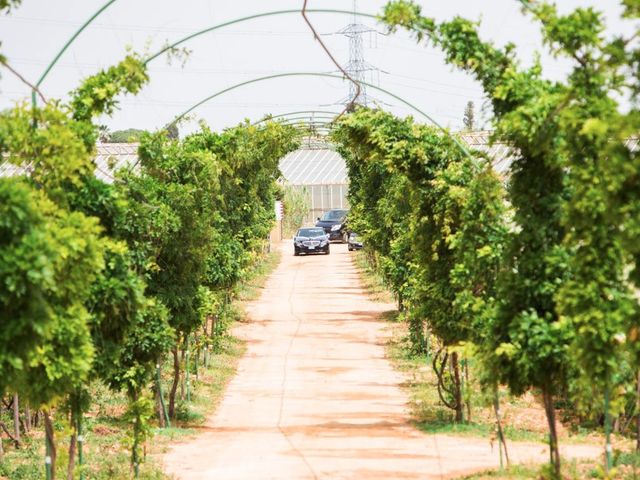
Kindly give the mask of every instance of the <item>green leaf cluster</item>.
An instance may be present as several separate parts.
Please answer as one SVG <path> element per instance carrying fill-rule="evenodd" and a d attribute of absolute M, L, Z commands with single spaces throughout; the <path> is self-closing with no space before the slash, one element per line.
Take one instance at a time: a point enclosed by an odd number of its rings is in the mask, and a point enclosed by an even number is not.
<path fill-rule="evenodd" d="M 499 47 L 480 38 L 478 24 L 460 17 L 442 22 L 422 16 L 420 6 L 401 0 L 387 4 L 382 17 L 393 28 L 407 28 L 420 40 L 424 39 L 443 51 L 447 62 L 472 75 L 482 86 L 493 107 L 495 138 L 510 145 L 515 157 L 509 172 L 508 199 L 513 208 L 513 230 L 503 255 L 503 270 L 497 278 L 497 308 L 484 353 L 501 382 L 508 384 L 516 394 L 535 386 L 543 391 L 546 401 L 556 394 L 571 390 L 575 401 L 592 406 L 594 397 L 605 400 L 597 409 L 608 419 L 623 403 L 614 398 L 629 391 L 628 382 L 637 376 L 630 366 L 637 362 L 639 313 L 638 296 L 638 174 L 640 170 L 637 149 L 632 146 L 638 131 L 638 45 L 638 2 L 623 1 L 624 18 L 636 21 L 632 36 L 605 36 L 604 16 L 594 8 L 579 8 L 562 15 L 550 2 L 523 2 L 523 11 L 539 24 L 544 43 L 553 55 L 569 59 L 573 68 L 565 80 L 548 81 L 538 62 L 524 68 L 517 59 L 513 45 Z M 546 402 L 551 428 L 553 424 L 551 401 Z M 619 99 L 627 97 L 632 108 L 623 108 Z"/>
<path fill-rule="evenodd" d="M 246 123 L 217 134 L 205 128 L 180 142 L 174 130 L 141 134 L 138 163 L 117 173 L 113 185 L 95 178 L 94 149 L 99 129 L 93 119 L 113 112 L 122 93 L 137 93 L 148 80 L 145 64 L 133 53 L 117 65 L 87 78 L 71 95 L 69 105 L 55 100 L 38 108 L 21 104 L 0 114 L 0 156 L 24 170 L 24 176 L 0 180 L 0 317 L 3 326 L 0 336 L 0 393 L 17 390 L 30 406 L 51 410 L 64 404 L 71 409 L 72 430 L 77 429 L 83 413 L 91 404 L 86 385 L 98 379 L 116 390 L 126 390 L 131 402 L 129 413 L 132 419 L 132 461 L 136 466 L 141 460 L 141 445 L 149 432 L 150 408 L 148 388 L 163 355 L 188 341 L 188 336 L 205 326 L 208 318 L 219 313 L 236 285 L 242 281 L 252 263 L 259 258 L 274 222 L 274 201 L 278 192 L 278 160 L 298 145 L 295 128 L 270 122 L 256 128 Z"/>
<path fill-rule="evenodd" d="M 448 347 L 463 341 L 478 341 L 488 334 L 482 320 L 493 307 L 495 299 L 495 279 L 498 274 L 507 234 L 508 207 L 503 186 L 488 162 L 478 154 L 469 157 L 450 136 L 436 129 L 415 123 L 411 118 L 399 119 L 383 111 L 360 109 L 340 121 L 333 136 L 346 160 L 350 176 L 349 200 L 353 210 L 353 228 L 362 235 L 385 278 L 412 320 L 412 337 L 415 351 L 425 349 L 424 322 Z"/>

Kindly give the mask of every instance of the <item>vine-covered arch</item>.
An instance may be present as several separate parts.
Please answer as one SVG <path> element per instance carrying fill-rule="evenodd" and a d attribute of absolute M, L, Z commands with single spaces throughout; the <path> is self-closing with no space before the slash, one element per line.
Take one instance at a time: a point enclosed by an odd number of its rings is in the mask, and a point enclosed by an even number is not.
<path fill-rule="evenodd" d="M 343 79 L 343 77 L 335 74 L 320 72 L 288 72 L 285 73 L 269 75 L 255 78 L 235 84 L 212 94 L 199 101 L 177 116 L 165 126 L 165 128 L 177 123 L 199 107 L 219 96 L 239 88 L 252 84 L 270 80 L 289 77 L 315 77 Z M 362 80 L 361 83 L 368 87 L 381 92 L 399 101 L 429 121 L 452 139 L 465 155 L 471 157 L 471 155 L 463 144 L 445 128 L 428 114 L 407 100 L 383 88 Z"/>
<path fill-rule="evenodd" d="M 228 26 L 259 18 L 298 13 L 302 13 L 301 9 L 288 9 L 260 13 L 231 20 L 197 31 L 165 46 L 144 60 L 147 65 L 164 53 L 200 36 Z M 292 72 L 262 77 L 237 84 L 215 93 L 199 102 L 175 118 L 169 125 L 175 123 L 198 107 L 212 99 L 229 91 L 249 84 L 271 79 L 289 76 L 313 76 L 337 78 L 342 78 L 341 76 L 325 73 Z M 88 27 L 103 11 L 113 4 L 117 0 L 109 0 L 86 21 L 81 26 L 64 45 L 47 67 L 38 81 L 36 87 L 40 86 L 48 74 L 68 47 L 76 40 L 82 31 Z M 424 117 L 446 134 L 450 135 L 447 130 L 429 115 L 405 99 L 382 88 L 364 81 L 360 81 L 361 84 L 382 92 L 401 102 Z M 336 9 L 307 9 L 307 13 L 323 13 L 362 16 L 378 20 L 377 15 L 361 12 Z M 453 140 L 466 155 L 470 156 L 467 149 L 452 135 Z M 32 93 L 32 102 L 35 107 L 36 101 L 35 89 Z"/>

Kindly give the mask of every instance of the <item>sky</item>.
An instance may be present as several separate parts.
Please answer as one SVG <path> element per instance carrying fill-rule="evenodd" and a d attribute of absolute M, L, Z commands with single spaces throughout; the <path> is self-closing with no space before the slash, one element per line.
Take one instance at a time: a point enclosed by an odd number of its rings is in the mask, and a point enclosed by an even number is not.
<path fill-rule="evenodd" d="M 99 120 L 113 130 L 129 128 L 152 129 L 160 128 L 204 98 L 245 81 L 270 75 L 296 72 L 336 73 L 336 68 L 313 37 L 299 12 L 250 20 L 204 34 L 185 44 L 190 51 L 185 63 L 161 57 L 149 64 L 150 82 L 138 96 L 122 96 L 119 110 L 110 117 Z M 83 78 L 119 61 L 130 49 L 141 54 L 155 53 L 164 45 L 199 30 L 234 19 L 269 11 L 301 8 L 304 0 L 244 0 L 224 1 L 202 0 L 116 0 L 86 29 L 63 55 L 42 84 L 41 89 L 47 98 L 64 98 Z M 364 60 L 380 69 L 369 74 L 367 81 L 413 104 L 443 126 L 456 130 L 461 128 L 465 106 L 469 100 L 475 103 L 478 128 L 490 128 L 490 113 L 480 87 L 473 79 L 445 64 L 442 54 L 434 48 L 417 43 L 404 32 L 388 34 L 384 26 L 371 19 L 359 19 L 373 31 L 363 34 Z M 348 96 L 348 82 L 341 79 L 295 76 L 259 81 L 221 94 L 195 110 L 189 120 L 180 127 L 182 133 L 195 130 L 200 119 L 217 130 L 232 126 L 246 119 L 256 121 L 268 114 L 278 115 L 296 111 L 340 112 L 343 107 L 338 103 Z M 0 50 L 17 71 L 34 83 L 66 41 L 86 20 L 104 4 L 104 0 L 23 0 L 22 5 L 0 18 Z M 424 0 L 419 2 L 424 14 L 443 20 L 459 15 L 481 22 L 481 35 L 499 45 L 513 41 L 522 64 L 530 64 L 538 51 L 543 51 L 538 26 L 522 12 L 517 0 Z M 349 61 L 349 40 L 338 32 L 352 22 L 351 15 L 310 13 L 311 21 L 336 58 L 344 65 Z M 620 19 L 621 6 L 619 0 L 558 0 L 560 11 L 568 11 L 579 6 L 593 6 L 606 16 L 609 35 L 630 30 L 631 26 Z M 0 72 L 0 109 L 8 108 L 30 96 L 29 89 L 3 68 Z M 401 116 L 410 115 L 426 123 L 430 121 L 396 99 L 370 87 L 368 93 L 379 106 Z M 553 79 L 563 78 L 570 68 L 569 62 L 541 54 L 545 75 Z M 307 8 L 353 10 L 353 0 L 309 0 Z M 357 11 L 380 14 L 386 0 L 358 0 Z"/>

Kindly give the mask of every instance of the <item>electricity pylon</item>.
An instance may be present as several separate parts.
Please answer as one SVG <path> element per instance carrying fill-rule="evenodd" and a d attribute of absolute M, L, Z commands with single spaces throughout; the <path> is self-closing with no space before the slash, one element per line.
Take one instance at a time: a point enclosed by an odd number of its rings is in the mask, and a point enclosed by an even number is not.
<path fill-rule="evenodd" d="M 353 0 L 353 7 L 354 15 L 351 23 L 337 33 L 345 36 L 349 38 L 349 60 L 344 68 L 354 81 L 360 83 L 360 93 L 357 98 L 353 101 L 356 96 L 357 88 L 353 83 L 349 82 L 349 93 L 347 97 L 338 103 L 347 105 L 353 102 L 358 105 L 368 106 L 374 100 L 368 96 L 366 86 L 360 82 L 366 81 L 366 76 L 367 72 L 376 73 L 380 70 L 364 60 L 363 34 L 368 33 L 379 34 L 376 30 L 365 25 L 358 23 L 355 15 L 356 9 L 356 0 Z"/>

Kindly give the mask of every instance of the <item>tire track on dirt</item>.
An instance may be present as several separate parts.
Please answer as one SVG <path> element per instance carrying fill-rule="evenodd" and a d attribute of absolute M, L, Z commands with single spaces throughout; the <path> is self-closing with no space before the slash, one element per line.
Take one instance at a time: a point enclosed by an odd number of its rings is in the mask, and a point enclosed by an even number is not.
<path fill-rule="evenodd" d="M 291 447 L 301 458 L 309 470 L 315 480 L 317 480 L 318 476 L 303 452 L 297 448 L 282 426 L 282 417 L 283 413 L 286 387 L 289 358 L 295 340 L 299 333 L 302 322 L 302 317 L 296 314 L 294 310 L 293 297 L 297 283 L 296 281 L 300 270 L 300 264 L 298 264 L 295 270 L 288 299 L 290 313 L 292 317 L 296 319 L 297 323 L 296 329 L 294 333 L 291 337 L 284 357 L 280 401 L 280 405 L 277 426 L 283 436 Z"/>

